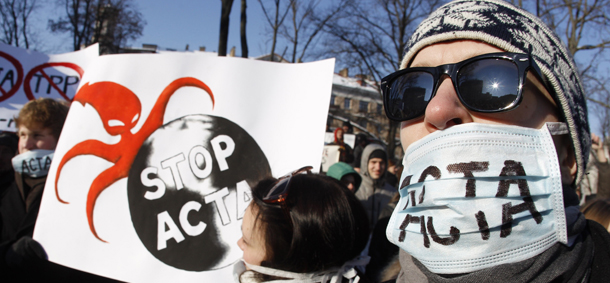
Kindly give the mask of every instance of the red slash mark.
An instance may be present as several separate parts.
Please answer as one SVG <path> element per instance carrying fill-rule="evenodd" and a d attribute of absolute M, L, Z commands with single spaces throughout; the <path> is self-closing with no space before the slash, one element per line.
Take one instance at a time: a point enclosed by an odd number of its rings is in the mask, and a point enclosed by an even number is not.
<path fill-rule="evenodd" d="M 61 90 L 45 72 L 44 69 L 50 67 L 65 67 L 70 68 L 77 72 L 80 78 L 82 78 L 84 72 L 82 68 L 77 65 L 73 63 L 63 62 L 54 62 L 50 63 L 45 63 L 38 66 L 30 70 L 30 72 L 26 75 L 25 79 L 24 90 L 25 94 L 30 101 L 35 99 L 33 92 L 32 92 L 30 83 L 33 75 L 39 72 L 49 83 L 62 97 L 68 101 L 72 100 Z"/>
<path fill-rule="evenodd" d="M 0 52 L 0 57 L 2 57 L 9 61 L 15 68 L 17 72 L 17 81 L 12 87 L 9 91 L 6 91 L 0 87 L 0 93 L 1 91 L 2 95 L 0 98 L 0 102 L 1 102 L 7 99 L 16 93 L 21 85 L 21 84 L 23 80 L 23 70 L 22 66 L 19 61 L 10 55 L 1 51 Z"/>

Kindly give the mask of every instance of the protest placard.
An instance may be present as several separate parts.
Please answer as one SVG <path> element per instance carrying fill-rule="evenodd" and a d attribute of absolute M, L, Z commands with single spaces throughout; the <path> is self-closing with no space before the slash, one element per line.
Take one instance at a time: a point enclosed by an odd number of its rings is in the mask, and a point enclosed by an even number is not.
<path fill-rule="evenodd" d="M 339 162 L 340 154 L 340 150 L 339 152 L 340 146 L 338 145 L 325 145 L 323 150 L 321 163 L 322 169 L 321 167 L 322 172 L 327 172 L 330 167 L 331 166 L 336 163 Z"/>
<path fill-rule="evenodd" d="M 356 135 L 352 134 L 345 134 L 343 135 L 344 141 L 344 143 L 348 144 L 350 147 L 354 148 L 355 144 L 355 139 Z M 325 138 L 324 143 L 326 144 L 330 144 L 334 142 L 334 132 L 326 132 L 325 134 Z"/>
<path fill-rule="evenodd" d="M 0 43 L 0 131 L 8 131 L 15 132 L 16 128 L 13 119 L 18 113 L 20 108 L 30 100 L 42 97 L 54 98 L 67 101 L 71 101 L 87 66 L 100 54 L 97 43 L 81 51 L 53 55 L 49 55 Z"/>
<path fill-rule="evenodd" d="M 241 219 L 250 199 L 250 188 L 267 175 L 280 176 L 305 165 L 311 165 L 318 171 L 323 146 L 325 125 L 330 99 L 334 60 L 297 64 L 284 64 L 237 58 L 198 56 L 191 54 L 149 54 L 145 55 L 113 55 L 100 57 L 86 71 L 69 113 L 57 147 L 44 192 L 34 236 L 44 247 L 51 261 L 77 269 L 129 282 L 233 282 L 232 265 L 243 256 L 236 243 L 241 236 Z"/>

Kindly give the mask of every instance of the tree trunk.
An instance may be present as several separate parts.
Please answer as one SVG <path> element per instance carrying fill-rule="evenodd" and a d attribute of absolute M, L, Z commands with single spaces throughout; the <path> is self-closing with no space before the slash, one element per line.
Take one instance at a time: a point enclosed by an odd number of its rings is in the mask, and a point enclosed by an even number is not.
<path fill-rule="evenodd" d="M 241 0 L 241 7 L 240 28 L 240 33 L 241 51 L 242 49 L 241 56 L 243 58 L 248 58 L 248 47 L 246 34 L 246 30 L 247 16 L 246 12 L 247 6 L 246 0 Z"/>
<path fill-rule="evenodd" d="M 292 2 L 291 8 L 293 16 L 292 19 L 294 38 L 291 63 L 295 63 L 299 36 L 299 26 L 297 22 L 297 2 Z"/>
<path fill-rule="evenodd" d="M 227 45 L 229 29 L 229 17 L 233 3 L 233 0 L 221 0 L 222 4 L 221 10 L 220 27 L 219 39 L 218 52 L 218 56 L 226 56 L 227 52 Z"/>
<path fill-rule="evenodd" d="M 277 40 L 277 35 L 279 27 L 278 20 L 279 22 L 279 10 L 280 2 L 279 0 L 275 0 L 275 4 L 276 8 L 275 18 L 273 26 L 273 35 L 271 52 L 269 61 L 274 61 L 274 57 Z"/>
<path fill-rule="evenodd" d="M 22 33 L 24 40 L 25 48 L 29 50 L 29 44 L 27 30 L 27 21 L 30 12 L 27 10 L 31 10 L 28 5 L 27 0 L 23 0 L 22 12 L 21 16 L 22 24 Z"/>

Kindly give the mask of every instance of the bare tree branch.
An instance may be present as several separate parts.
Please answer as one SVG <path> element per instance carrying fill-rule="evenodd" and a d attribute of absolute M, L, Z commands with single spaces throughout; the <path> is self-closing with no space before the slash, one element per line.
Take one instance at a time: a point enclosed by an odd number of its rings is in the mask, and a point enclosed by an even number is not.
<path fill-rule="evenodd" d="M 324 30 L 329 36 L 327 48 L 327 53 L 336 57 L 339 65 L 362 70 L 367 75 L 371 76 L 371 81 L 379 82 L 383 77 L 399 68 L 403 52 L 410 35 L 421 20 L 446 1 L 438 0 L 360 0 L 345 9 L 345 16 L 328 22 Z M 393 152 L 395 145 L 395 138 L 397 131 L 397 123 L 389 121 L 389 130 L 386 139 L 389 152 Z"/>
<path fill-rule="evenodd" d="M 263 4 L 263 0 L 258 0 L 258 1 L 269 24 L 272 31 L 272 45 L 270 55 L 270 61 L 273 61 L 277 42 L 277 37 L 280 29 L 284 21 L 290 10 L 290 8 L 295 0 L 289 0 L 286 7 L 282 11 L 281 4 L 282 2 L 279 0 L 273 0 L 273 17 L 271 17 L 265 4 Z"/>
<path fill-rule="evenodd" d="M 34 10 L 38 7 L 36 0 L 0 0 L 0 10 L 2 34 L 0 40 L 4 43 L 18 47 L 30 48 L 30 40 L 29 38 L 31 34 L 28 22 L 29 18 Z"/>
<path fill-rule="evenodd" d="M 61 33 L 71 33 L 73 40 L 73 50 L 79 50 L 83 45 L 86 46 L 99 42 L 100 44 L 100 50 L 101 54 L 118 52 L 119 47 L 125 45 L 129 40 L 133 40 L 141 36 L 146 23 L 132 0 L 57 0 L 57 5 L 65 7 L 66 15 L 55 20 L 48 20 L 48 27 L 52 32 Z"/>
<path fill-rule="evenodd" d="M 566 43 L 568 50 L 574 57 L 579 68 L 585 90 L 585 94 L 589 102 L 589 111 L 600 119 L 601 131 L 606 136 L 610 131 L 610 93 L 605 86 L 610 81 L 608 65 L 610 56 L 608 52 L 610 45 L 610 0 L 542 0 L 540 4 L 541 19 L 558 34 L 563 35 L 562 40 Z"/>

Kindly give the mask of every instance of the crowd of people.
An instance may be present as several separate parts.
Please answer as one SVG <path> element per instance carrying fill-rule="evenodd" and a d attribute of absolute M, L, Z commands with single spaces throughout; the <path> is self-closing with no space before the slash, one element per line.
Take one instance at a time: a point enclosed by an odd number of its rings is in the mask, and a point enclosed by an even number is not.
<path fill-rule="evenodd" d="M 117 282 L 114 280 L 73 269 L 50 262 L 44 249 L 39 243 L 32 238 L 41 202 L 43 190 L 54 154 L 69 108 L 67 103 L 48 98 L 40 98 L 26 103 L 16 118 L 17 133 L 3 132 L 0 136 L 0 157 L 3 162 L 0 166 L 2 175 L 0 190 L 0 272 L 3 282 L 36 282 L 51 281 L 74 282 Z"/>
<path fill-rule="evenodd" d="M 243 259 L 234 265 L 235 282 L 426 282 L 604 282 L 610 278 L 610 202 L 608 150 L 600 138 L 590 133 L 584 92 L 577 68 L 570 54 L 558 38 L 539 18 L 502 0 L 455 0 L 441 7 L 421 23 L 408 41 L 400 69 L 381 80 L 384 108 L 389 119 L 400 122 L 400 138 L 405 154 L 401 162 L 387 152 L 382 143 L 369 142 L 365 135 L 357 134 L 354 149 L 344 142 L 344 134 L 354 132 L 349 124 L 334 130 L 334 144 L 339 146 L 341 160 L 322 174 L 311 173 L 312 167 L 303 167 L 283 177 L 264 179 L 252 188 L 252 199 L 243 218 L 241 239 L 236 243 L 243 251 Z M 49 263 L 43 248 L 31 238 L 48 169 L 68 108 L 65 104 L 49 99 L 37 99 L 26 104 L 17 117 L 18 134 L 0 134 L 1 179 L 0 198 L 0 274 L 18 274 L 25 281 L 42 275 L 69 281 L 98 282 L 111 280 Z M 32 167 L 30 159 L 43 160 Z"/>
<path fill-rule="evenodd" d="M 424 20 L 414 32 L 406 47 L 400 70 L 381 80 L 385 111 L 389 119 L 400 122 L 400 138 L 405 154 L 400 185 L 393 187 L 379 172 L 387 174 L 388 156 L 380 144 L 367 145 L 362 151 L 359 167 L 349 168 L 344 155 L 352 150 L 341 145 L 341 162 L 330 167 L 328 174 L 351 188 L 360 180 L 360 188 L 352 190 L 364 206 L 372 231 L 368 245 L 360 255 L 371 255 L 362 278 L 376 282 L 523 282 L 606 282 L 609 277 L 610 255 L 608 225 L 608 202 L 602 193 L 607 187 L 605 168 L 608 158 L 599 139 L 590 134 L 584 93 L 577 68 L 570 54 L 555 34 L 537 17 L 504 1 L 494 0 L 471 1 L 457 0 L 444 5 Z M 580 181 L 592 175 L 587 165 L 591 147 L 599 174 L 587 184 Z M 342 145 L 342 128 L 335 131 L 335 144 Z M 382 212 L 389 206 L 390 219 Z M 398 252 L 397 262 L 391 255 Z M 355 178 L 354 172 L 360 172 L 360 178 Z M 327 282 L 321 279 L 306 282 Z"/>

